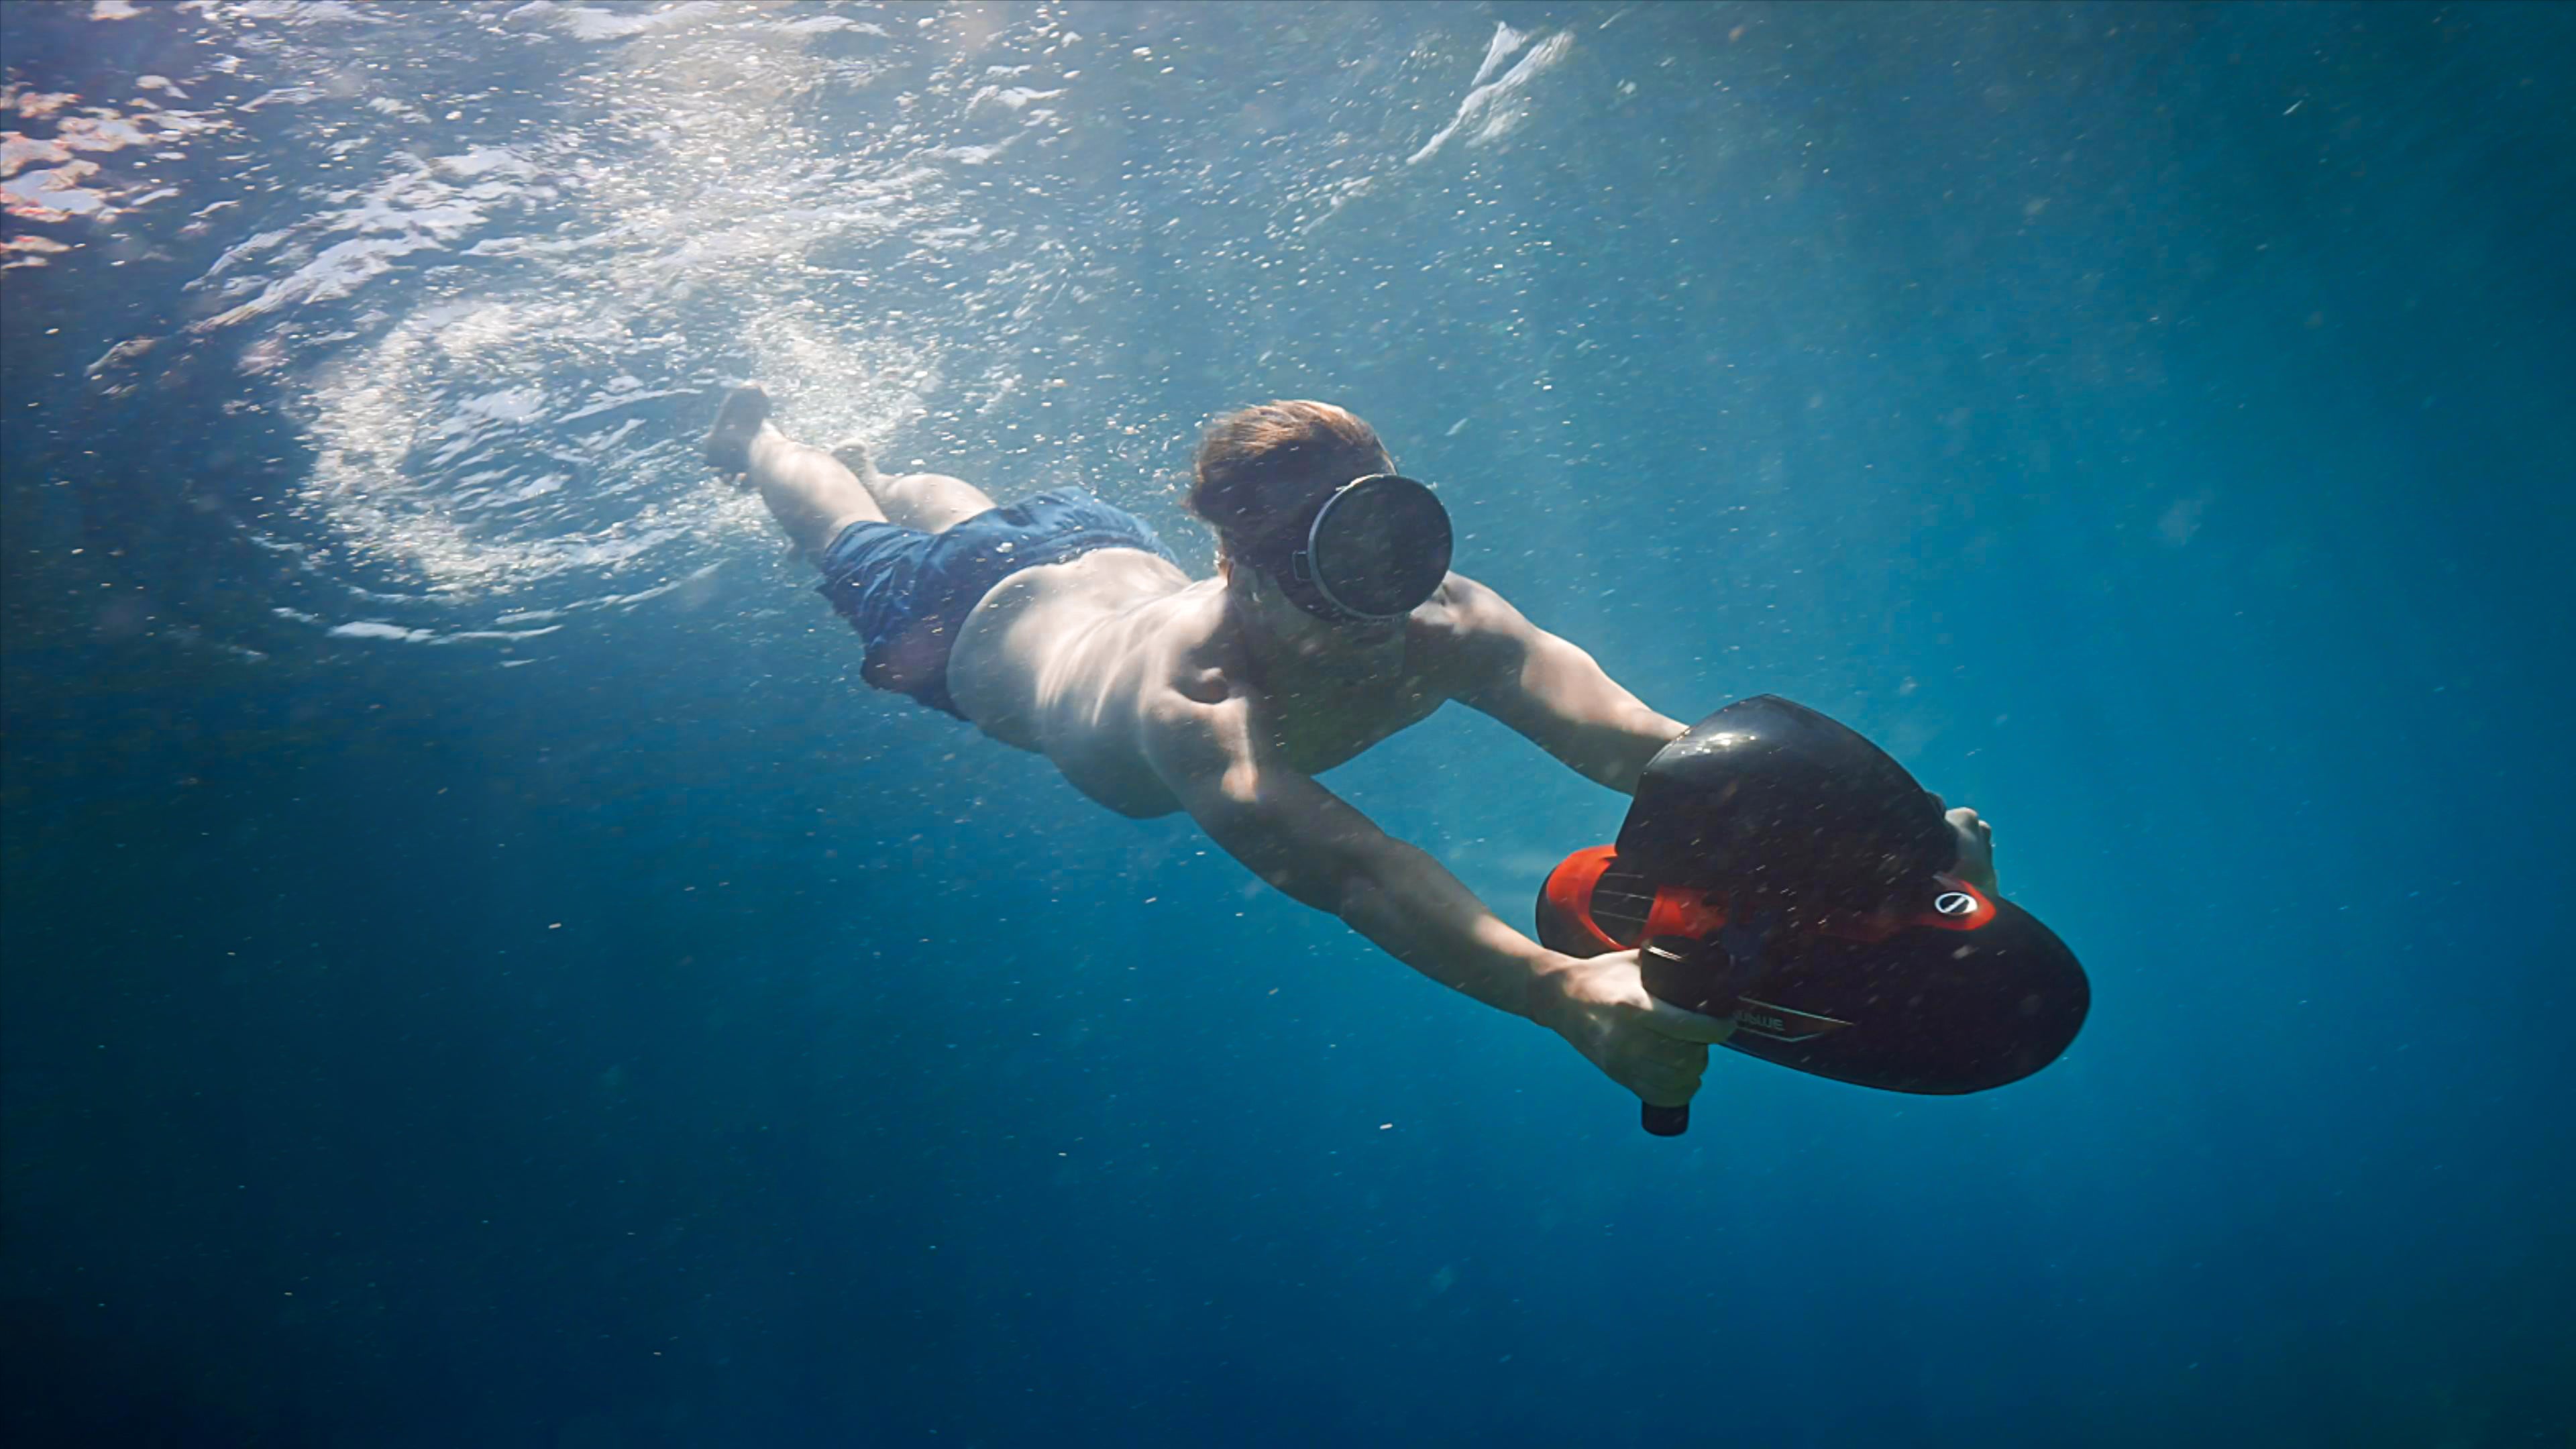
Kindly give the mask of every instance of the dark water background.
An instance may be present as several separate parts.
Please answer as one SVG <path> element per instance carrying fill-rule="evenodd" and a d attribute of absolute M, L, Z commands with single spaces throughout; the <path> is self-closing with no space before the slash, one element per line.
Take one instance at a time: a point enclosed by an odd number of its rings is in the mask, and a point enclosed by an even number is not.
<path fill-rule="evenodd" d="M 73 197 L 13 165 L 5 302 L 5 1180 L 5 1411 L 21 1442 L 427 1446 L 881 1443 L 2569 1444 L 2576 1427 L 2568 946 L 2576 277 L 2576 6 L 393 6 L 226 3 L 0 6 L 16 131 L 95 142 Z M 1077 479 L 1188 538 L 1171 493 L 1204 416 L 1263 395 L 1328 396 L 1361 410 L 1459 515 L 1462 563 L 1675 716 L 1772 690 L 1836 713 L 1996 822 L 2003 882 L 2084 954 L 2097 1004 L 2072 1053 L 2028 1083 L 1966 1100 L 1879 1096 L 1718 1054 L 1688 1139 L 1667 1143 L 1553 1037 L 1446 995 L 1213 854 L 1184 823 L 1114 820 L 1024 758 L 856 683 L 857 650 L 742 501 L 689 462 L 717 386 L 764 378 L 800 433 L 851 433 L 1009 491 Z M 1329 780 L 1517 920 L 1548 863 L 1611 832 L 1621 807 L 1481 719 L 1446 713 Z"/>

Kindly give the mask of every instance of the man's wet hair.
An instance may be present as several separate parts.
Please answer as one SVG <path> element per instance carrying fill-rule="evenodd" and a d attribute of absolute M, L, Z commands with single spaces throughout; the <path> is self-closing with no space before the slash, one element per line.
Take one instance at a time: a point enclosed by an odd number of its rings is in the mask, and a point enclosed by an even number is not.
<path fill-rule="evenodd" d="M 1309 400 L 1280 400 L 1225 413 L 1210 424 L 1198 449 L 1194 482 L 1186 498 L 1189 510 L 1217 530 L 1223 558 L 1259 558 L 1281 528 L 1290 524 L 1320 497 L 1354 478 L 1393 470 L 1393 459 L 1369 424 L 1340 406 Z"/>

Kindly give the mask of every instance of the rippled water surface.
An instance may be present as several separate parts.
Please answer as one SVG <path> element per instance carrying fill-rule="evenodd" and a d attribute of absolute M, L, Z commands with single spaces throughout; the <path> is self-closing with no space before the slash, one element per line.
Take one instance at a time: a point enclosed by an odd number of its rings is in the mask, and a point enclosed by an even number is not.
<path fill-rule="evenodd" d="M 120 340 L 87 369 L 109 392 L 150 393 L 191 375 L 290 426 L 300 465 L 271 491 L 216 500 L 252 545 L 291 557 L 311 584 L 280 616 L 363 637 L 508 643 L 583 607 L 623 604 L 691 577 L 761 536 L 757 508 L 704 485 L 691 441 L 713 388 L 754 376 L 783 396 L 793 431 L 1051 467 L 1109 467 L 1150 478 L 1196 419 L 1141 405 L 1132 385 L 1137 307 L 1162 299 L 1246 319 L 1293 321 L 1312 287 L 1384 291 L 1389 276 L 1522 249 L 1471 188 L 1480 157 L 1527 119 L 1533 84 L 1569 54 L 1574 32 L 1427 13 L 1008 8 L 850 10 L 706 2 L 662 6 L 249 4 L 102 11 L 170 70 L 87 96 L 17 88 L 10 105 L 32 129 L 10 152 L 12 213 L 41 224 L 91 219 L 174 286 L 146 332 Z M 1410 190 L 1458 200 L 1395 258 L 1363 231 Z M 20 267 L 60 262 L 53 234 L 33 228 L 15 242 Z"/>

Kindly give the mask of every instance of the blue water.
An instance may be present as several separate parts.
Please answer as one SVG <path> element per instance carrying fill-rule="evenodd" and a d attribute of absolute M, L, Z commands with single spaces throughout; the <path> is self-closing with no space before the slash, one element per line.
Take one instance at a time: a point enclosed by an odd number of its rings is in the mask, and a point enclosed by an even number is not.
<path fill-rule="evenodd" d="M 0 6 L 9 94 L 5 314 L 5 910 L 0 910 L 0 1284 L 12 1442 L 290 1445 L 1255 1444 L 2523 1445 L 2576 1440 L 2568 903 L 2576 289 L 2576 7 L 2537 5 L 388 6 L 224 1 Z M 1958 1100 L 1876 1095 L 1721 1052 L 1677 1142 L 1550 1035 L 1452 996 L 1256 882 L 1179 820 L 1132 824 L 1085 804 L 1042 763 L 857 682 L 858 649 L 757 513 L 691 461 L 718 388 L 757 376 L 801 436 L 853 435 L 1004 492 L 1081 481 L 1206 556 L 1174 492 L 1206 416 L 1269 395 L 1329 397 L 1366 415 L 1458 516 L 1460 563 L 1675 717 L 1772 691 L 1834 713 L 1995 822 L 2002 883 L 2083 955 L 2096 1003 L 2071 1053 L 2025 1083 Z M 1518 922 L 1549 863 L 1614 831 L 1622 806 L 1483 719 L 1445 712 L 1327 779 Z"/>

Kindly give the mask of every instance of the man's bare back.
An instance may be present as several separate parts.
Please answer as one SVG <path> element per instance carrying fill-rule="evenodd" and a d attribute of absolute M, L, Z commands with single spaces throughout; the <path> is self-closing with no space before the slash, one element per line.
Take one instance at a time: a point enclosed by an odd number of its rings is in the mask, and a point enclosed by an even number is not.
<path fill-rule="evenodd" d="M 1187 811 L 1215 842 L 1284 894 L 1331 914 L 1432 979 L 1554 1030 L 1622 1086 L 1657 1106 L 1685 1103 L 1698 1087 L 1708 1044 L 1725 1040 L 1733 1025 L 1661 1003 L 1644 990 L 1633 951 L 1579 959 L 1545 949 L 1497 917 L 1431 856 L 1390 836 L 1314 778 L 1455 700 L 1499 719 L 1590 780 L 1627 793 L 1652 755 L 1684 729 L 1613 682 L 1584 651 L 1533 626 L 1495 592 L 1435 564 L 1402 612 L 1368 618 L 1320 605 L 1284 571 L 1260 531 L 1277 517 L 1304 528 L 1334 490 L 1393 468 L 1367 424 L 1328 404 L 1274 403 L 1221 418 L 1202 448 L 1193 508 L 1218 528 L 1220 576 L 1194 582 L 1141 523 L 1099 502 L 1050 494 L 1004 510 L 967 482 L 938 475 L 881 476 L 855 446 L 829 452 L 790 441 L 767 421 L 767 398 L 745 388 L 728 399 L 707 447 L 717 468 L 747 474 L 781 525 L 825 572 L 825 591 L 868 639 L 868 681 L 952 711 L 1004 744 L 1045 754 L 1084 795 L 1133 818 Z M 1985 832 L 1970 811 L 1952 818 L 1981 864 Z"/>

